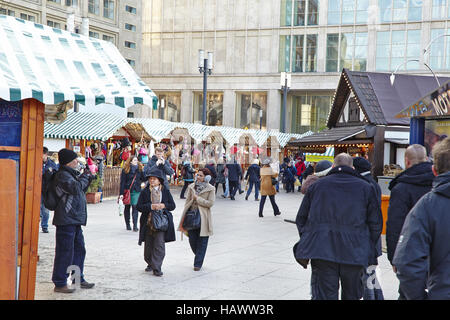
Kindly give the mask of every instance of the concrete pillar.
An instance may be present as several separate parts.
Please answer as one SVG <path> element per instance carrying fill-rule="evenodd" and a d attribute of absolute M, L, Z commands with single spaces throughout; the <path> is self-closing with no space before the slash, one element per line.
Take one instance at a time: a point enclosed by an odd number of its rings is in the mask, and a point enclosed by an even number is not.
<path fill-rule="evenodd" d="M 270 90 L 268 91 L 267 108 L 267 130 L 273 130 L 271 129 L 279 130 L 280 128 L 281 103 L 281 94 L 279 90 Z"/>
<path fill-rule="evenodd" d="M 226 126 L 234 127 L 235 125 L 236 96 L 234 91 L 232 90 L 225 90 L 224 92 L 223 105 L 223 125 Z"/>
<path fill-rule="evenodd" d="M 192 122 L 193 118 L 193 92 L 190 90 L 182 90 L 181 93 L 181 107 L 180 118 L 181 122 Z"/>

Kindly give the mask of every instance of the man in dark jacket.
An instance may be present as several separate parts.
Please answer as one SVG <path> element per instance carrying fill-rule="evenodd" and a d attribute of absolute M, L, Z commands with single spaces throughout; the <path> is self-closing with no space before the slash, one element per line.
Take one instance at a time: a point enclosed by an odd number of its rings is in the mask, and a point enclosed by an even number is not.
<path fill-rule="evenodd" d="M 254 185 L 255 189 L 255 201 L 259 201 L 258 196 L 259 198 L 260 180 L 260 171 L 259 160 L 255 159 L 252 164 L 248 169 L 244 179 L 248 181 L 249 185 L 247 193 L 244 200 L 248 200 L 248 198 L 252 191 Z"/>
<path fill-rule="evenodd" d="M 362 296 L 362 276 L 364 272 L 364 268 L 368 266 L 370 255 L 382 231 L 382 216 L 380 207 L 374 195 L 374 187 L 364 180 L 352 167 L 352 159 L 350 155 L 341 152 L 335 159 L 332 170 L 327 175 L 310 186 L 303 200 L 297 215 L 296 222 L 300 237 L 300 241 L 295 245 L 295 259 L 305 268 L 311 258 L 312 273 L 311 278 L 312 300 L 338 300 L 339 282 L 342 288 L 341 299 L 346 300 L 359 300 Z"/>
<path fill-rule="evenodd" d="M 375 247 L 369 259 L 369 266 L 366 270 L 365 274 L 363 278 L 364 291 L 363 298 L 365 300 L 384 300 L 383 292 L 376 277 L 375 269 L 378 264 L 377 258 L 382 255 L 381 236 L 377 242 Z M 366 159 L 362 157 L 354 157 L 353 160 L 353 165 L 356 171 L 368 182 L 374 187 L 375 192 L 373 195 L 376 199 L 381 209 L 381 198 L 382 194 L 381 189 L 378 183 L 376 182 L 371 173 L 371 163 Z M 367 283 L 367 282 L 370 277 L 372 284 Z"/>
<path fill-rule="evenodd" d="M 434 165 L 432 169 L 436 177 L 434 181 L 432 190 L 421 198 L 406 217 L 397 246 L 393 261 L 397 269 L 397 276 L 400 282 L 400 289 L 406 299 L 411 300 L 427 299 L 432 300 L 450 300 L 450 197 L 450 137 L 433 146 Z"/>
<path fill-rule="evenodd" d="M 216 168 L 214 160 L 211 160 L 205 167 L 210 170 L 211 174 L 211 180 L 208 182 L 213 186 L 215 186 L 216 182 L 217 175 Z"/>
<path fill-rule="evenodd" d="M 390 182 L 389 187 L 391 191 L 386 224 L 386 237 L 387 253 L 389 261 L 393 264 L 392 262 L 402 227 L 408 213 L 422 196 L 431 190 L 434 177 L 432 170 L 432 164 L 427 161 L 426 149 L 422 146 L 417 144 L 413 144 L 406 149 L 405 156 L 405 162 L 406 170 L 401 173 L 394 179 Z M 399 292 L 399 300 L 406 299 L 400 289 Z M 396 271 L 395 266 L 393 266 L 394 272 Z"/>
<path fill-rule="evenodd" d="M 231 200 L 235 200 L 235 195 L 239 187 L 238 185 L 240 180 L 242 179 L 242 173 L 241 166 L 233 161 L 233 162 L 228 163 L 227 162 L 226 167 L 228 170 L 228 177 L 230 192 L 230 196 Z"/>
<path fill-rule="evenodd" d="M 162 148 L 158 147 L 156 148 L 155 149 L 155 153 L 151 158 L 144 168 L 144 174 L 148 172 L 151 168 L 156 167 L 163 173 L 164 181 L 164 187 L 168 189 L 170 188 L 167 178 L 167 176 L 171 176 L 174 174 L 174 170 L 173 170 L 169 161 L 164 158 L 164 152 Z"/>
<path fill-rule="evenodd" d="M 43 151 L 43 160 L 42 177 L 48 171 L 56 171 L 58 170 L 58 166 L 48 157 L 48 148 L 44 146 Z M 41 195 L 40 215 L 42 232 L 45 233 L 49 233 L 48 229 L 49 211 L 45 206 L 44 203 L 43 198 Z M 42 192 L 44 192 L 44 188 L 42 188 Z"/>
<path fill-rule="evenodd" d="M 71 293 L 75 291 L 75 288 L 68 288 L 67 283 L 68 274 L 66 269 L 72 265 L 78 266 L 80 270 L 81 282 L 81 288 L 91 288 L 95 285 L 86 281 L 83 273 L 84 265 L 84 261 L 86 253 L 84 239 L 81 227 L 86 225 L 87 219 L 87 206 L 85 193 L 93 177 L 87 169 L 82 175 L 78 170 L 79 166 L 76 153 L 68 149 L 61 149 L 58 153 L 60 167 L 55 178 L 56 192 L 60 200 L 54 214 L 53 223 L 56 227 L 56 242 L 54 264 L 52 280 L 55 285 L 54 292 Z"/>

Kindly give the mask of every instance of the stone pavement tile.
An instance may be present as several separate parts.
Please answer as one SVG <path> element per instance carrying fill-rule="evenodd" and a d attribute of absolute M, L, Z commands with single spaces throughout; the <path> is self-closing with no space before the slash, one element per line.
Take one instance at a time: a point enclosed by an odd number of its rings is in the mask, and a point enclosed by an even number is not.
<path fill-rule="evenodd" d="M 273 300 L 273 296 L 265 295 L 258 292 L 249 293 L 231 290 L 224 290 L 216 294 L 206 297 L 206 299 L 211 300 Z"/>
<path fill-rule="evenodd" d="M 286 294 L 295 289 L 299 285 L 291 279 L 286 279 L 270 276 L 272 275 L 266 275 L 250 280 L 238 285 L 229 288 L 229 290 L 234 291 L 250 293 L 258 293 L 258 294 L 272 297 L 274 299 L 281 296 Z"/>
<path fill-rule="evenodd" d="M 160 291 L 166 295 L 175 297 L 182 300 L 196 300 L 205 299 L 210 296 L 219 293 L 223 290 L 219 288 L 209 288 L 197 286 L 193 287 L 189 285 L 185 284 L 185 282 L 181 282 L 179 283 L 174 283 L 161 288 L 160 287 Z"/>
<path fill-rule="evenodd" d="M 276 299 L 279 300 L 311 300 L 310 287 L 310 282 L 308 281 L 307 283 L 299 282 L 297 284 L 297 288 L 283 295 L 281 295 Z"/>
<path fill-rule="evenodd" d="M 257 276 L 263 276 L 280 269 L 282 266 L 276 263 L 260 263 L 249 261 L 241 264 L 237 264 L 221 269 L 222 272 L 234 272 L 254 275 Z"/>
<path fill-rule="evenodd" d="M 203 268 L 198 272 L 201 276 L 188 280 L 184 281 L 183 284 L 193 287 L 200 286 L 198 287 L 209 288 L 226 289 L 246 282 L 257 278 L 258 276 L 235 272 L 229 272 L 225 273 L 219 272 L 209 272 Z"/>

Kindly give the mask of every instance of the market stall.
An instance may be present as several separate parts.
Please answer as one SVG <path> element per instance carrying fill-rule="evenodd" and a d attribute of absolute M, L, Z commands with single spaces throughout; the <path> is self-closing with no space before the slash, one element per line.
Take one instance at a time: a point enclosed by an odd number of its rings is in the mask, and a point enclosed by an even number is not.
<path fill-rule="evenodd" d="M 157 98 L 136 74 L 112 44 L 8 16 L 0 15 L 0 40 L 2 47 L 0 58 L 0 168 L 8 168 L 8 174 L 3 174 L 0 195 L 2 206 L 0 217 L 0 224 L 5 232 L 0 232 L 0 278 L 1 284 L 0 299 L 33 299 L 35 288 L 41 194 L 42 156 L 45 119 L 63 121 L 67 108 L 71 108 L 73 101 L 91 107 L 104 102 L 118 105 L 125 108 L 138 103 L 152 105 L 157 103 Z"/>

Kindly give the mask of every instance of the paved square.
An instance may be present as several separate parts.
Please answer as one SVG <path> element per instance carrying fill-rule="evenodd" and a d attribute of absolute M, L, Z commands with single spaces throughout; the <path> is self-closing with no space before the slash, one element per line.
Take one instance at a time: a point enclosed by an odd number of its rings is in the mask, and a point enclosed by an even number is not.
<path fill-rule="evenodd" d="M 36 299 L 81 299 L 85 300 L 104 299 L 138 299 L 195 300 L 204 299 L 225 300 L 230 299 L 241 300 L 245 299 L 254 300 L 264 299 L 271 300 L 310 300 L 310 268 L 303 270 L 293 258 L 292 247 L 298 239 L 296 225 L 284 221 L 284 219 L 294 220 L 302 199 L 301 193 L 287 194 L 283 191 L 275 197 L 282 213 L 280 216 L 274 217 L 270 201 L 266 201 L 263 219 L 258 217 L 259 202 L 254 201 L 254 195 L 245 201 L 244 194 L 236 197 L 236 201 L 220 198 L 220 188 L 212 210 L 214 235 L 210 237 L 203 269 L 198 272 L 193 271 L 193 256 L 186 236 L 181 240 L 180 232 L 177 232 L 177 242 L 166 243 L 166 256 L 162 267 L 163 277 L 156 277 L 144 271 L 146 264 L 143 258 L 143 246 L 138 246 L 138 233 L 126 230 L 123 216 L 119 218 L 116 200 L 107 200 L 102 203 L 88 206 L 88 219 L 87 226 L 83 228 L 87 251 L 84 271 L 87 281 L 96 283 L 95 287 L 89 290 L 79 289 L 74 294 L 58 294 L 53 292 L 54 285 L 51 281 L 55 243 L 55 226 L 50 226 L 48 234 L 39 233 L 39 260 L 37 270 Z M 385 254 L 379 258 L 378 275 L 385 299 L 397 299 L 398 280 L 392 270 Z M 173 213 L 175 226 L 177 227 L 185 200 L 178 199 L 181 188 L 173 187 L 172 191 L 177 207 Z"/>

